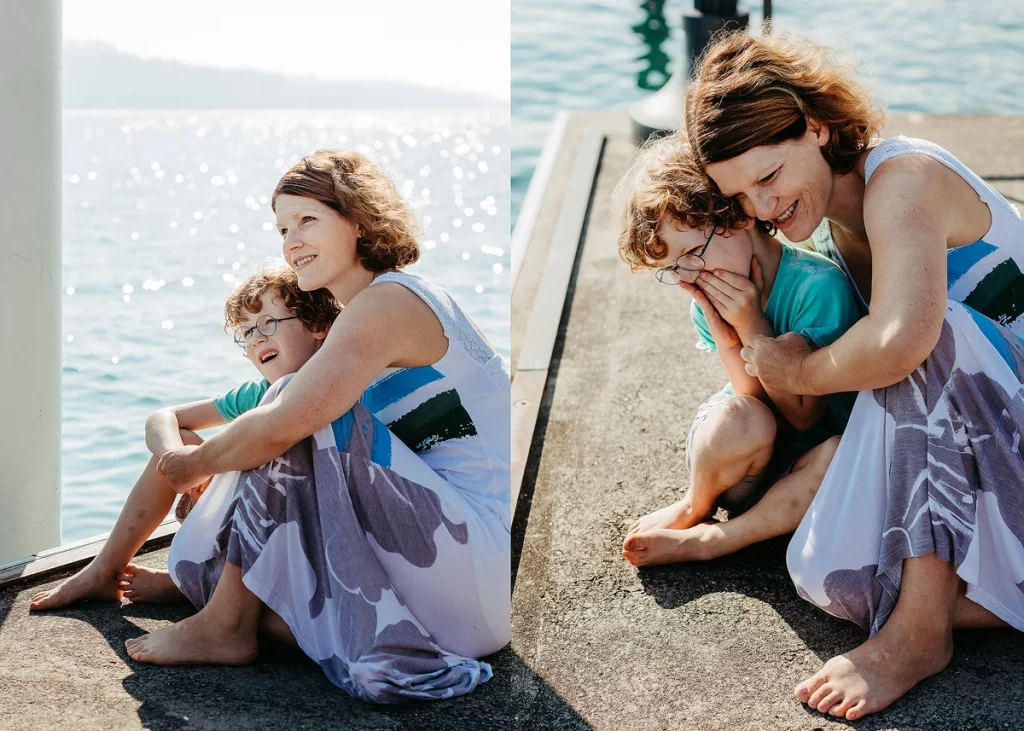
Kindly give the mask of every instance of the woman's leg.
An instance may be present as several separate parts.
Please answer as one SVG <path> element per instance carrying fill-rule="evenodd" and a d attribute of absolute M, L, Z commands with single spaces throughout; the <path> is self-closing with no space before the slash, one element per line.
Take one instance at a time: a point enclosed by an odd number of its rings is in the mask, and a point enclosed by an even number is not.
<path fill-rule="evenodd" d="M 257 629 L 265 605 L 243 585 L 241 567 L 227 562 L 209 603 L 198 613 L 179 622 L 126 642 L 128 653 L 135 661 L 159 664 L 202 664 L 241 665 L 253 663 L 257 654 Z"/>
<path fill-rule="evenodd" d="M 708 518 L 720 496 L 731 488 L 744 481 L 756 480 L 771 460 L 777 427 L 775 418 L 767 406 L 755 398 L 747 396 L 736 396 L 711 405 L 704 420 L 697 426 L 692 439 L 691 476 L 689 489 L 681 500 L 641 518 L 630 526 L 623 548 L 624 554 L 641 550 L 639 537 L 660 529 L 678 530 L 692 527 Z"/>
<path fill-rule="evenodd" d="M 795 695 L 802 702 L 821 712 L 853 720 L 883 709 L 905 694 L 920 681 L 939 672 L 949 664 L 953 649 L 952 631 L 956 614 L 959 580 L 951 562 L 942 561 L 934 554 L 904 560 L 901 592 L 895 608 L 879 632 L 853 651 L 829 660 L 818 673 L 796 687 Z"/>
<path fill-rule="evenodd" d="M 824 477 L 839 442 L 837 435 L 811 449 L 798 460 L 790 473 L 783 477 L 749 510 L 724 522 L 705 522 L 683 530 L 657 529 L 636 538 L 632 544 L 644 546 L 625 557 L 636 566 L 699 560 L 709 560 L 733 553 L 747 546 L 794 531 L 802 519 Z"/>
<path fill-rule="evenodd" d="M 118 576 L 145 541 L 166 517 L 177 495 L 156 468 L 158 457 L 153 455 L 131 491 L 110 534 L 96 558 L 80 571 L 55 588 L 37 594 L 31 598 L 30 609 L 39 610 L 59 608 L 79 600 L 119 601 L 122 595 Z M 203 439 L 193 432 L 183 429 L 179 432 L 185 445 L 202 445 Z"/>

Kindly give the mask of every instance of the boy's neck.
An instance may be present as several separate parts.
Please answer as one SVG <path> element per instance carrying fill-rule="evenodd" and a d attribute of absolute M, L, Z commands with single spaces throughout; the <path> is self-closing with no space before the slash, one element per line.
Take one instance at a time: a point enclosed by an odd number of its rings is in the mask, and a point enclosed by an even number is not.
<path fill-rule="evenodd" d="M 783 250 L 782 245 L 777 239 L 756 227 L 752 230 L 753 252 L 757 258 L 760 265 L 763 281 L 763 286 L 761 294 L 761 309 L 765 310 L 771 294 L 781 261 Z"/>

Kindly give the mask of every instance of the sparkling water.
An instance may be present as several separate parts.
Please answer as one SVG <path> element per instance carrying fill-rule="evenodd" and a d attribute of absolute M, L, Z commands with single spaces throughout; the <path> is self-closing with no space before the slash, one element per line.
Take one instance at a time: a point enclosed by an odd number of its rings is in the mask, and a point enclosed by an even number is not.
<path fill-rule="evenodd" d="M 943 0 L 775 0 L 772 18 L 777 29 L 801 34 L 853 54 L 861 73 L 877 81 L 876 94 L 895 112 L 1024 114 L 1024 20 L 1020 0 L 992 0 L 982 3 Z M 693 0 L 586 0 L 515 0 L 512 5 L 512 112 L 513 116 L 512 211 L 517 214 L 552 119 L 559 109 L 621 109 L 659 88 L 674 70 L 674 62 L 682 51 L 681 10 L 694 7 Z M 761 2 L 749 3 L 752 25 L 760 24 Z"/>
<path fill-rule="evenodd" d="M 224 331 L 224 299 L 255 263 L 282 256 L 269 198 L 280 175 L 303 155 L 323 147 L 353 147 L 381 159 L 419 215 L 424 228 L 421 261 L 408 269 L 448 289 L 504 357 L 509 357 L 508 231 L 509 121 L 504 113 L 363 113 L 283 110 L 265 111 L 66 111 L 64 116 L 63 251 L 63 322 L 62 539 L 66 543 L 109 530 L 127 495 L 150 457 L 144 440 L 146 418 L 156 408 L 214 397 L 259 374 Z"/>

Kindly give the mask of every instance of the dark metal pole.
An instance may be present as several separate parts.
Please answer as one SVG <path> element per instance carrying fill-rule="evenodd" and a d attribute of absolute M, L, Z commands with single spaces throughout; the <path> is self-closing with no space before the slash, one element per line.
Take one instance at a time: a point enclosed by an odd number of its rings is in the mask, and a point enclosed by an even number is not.
<path fill-rule="evenodd" d="M 630 109 L 635 141 L 641 143 L 653 134 L 663 134 L 677 129 L 682 124 L 683 106 L 687 80 L 714 33 L 724 30 L 738 30 L 747 28 L 749 21 L 749 12 L 745 6 L 738 5 L 737 0 L 694 0 L 696 7 L 683 11 L 684 48 L 675 73 L 662 89 L 637 103 Z"/>

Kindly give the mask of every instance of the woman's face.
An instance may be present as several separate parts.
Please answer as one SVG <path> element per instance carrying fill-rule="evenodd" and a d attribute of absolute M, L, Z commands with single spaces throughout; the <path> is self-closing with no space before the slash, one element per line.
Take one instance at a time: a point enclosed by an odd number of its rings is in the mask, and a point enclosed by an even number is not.
<path fill-rule="evenodd" d="M 321 288 L 330 288 L 348 271 L 362 264 L 356 253 L 356 245 L 361 233 L 357 225 L 319 201 L 309 198 L 280 193 L 275 203 L 278 230 L 282 237 L 282 250 L 285 261 L 297 274 L 299 287 L 304 291 L 312 291 Z"/>
<path fill-rule="evenodd" d="M 750 274 L 750 265 L 753 252 L 753 242 L 750 229 L 732 229 L 723 234 L 715 234 L 703 254 L 706 270 L 722 269 L 747 278 Z M 707 232 L 688 227 L 669 214 L 665 214 L 659 222 L 656 231 L 659 239 L 667 248 L 666 256 L 657 262 L 658 267 L 672 266 L 682 254 L 698 254 L 707 242 Z"/>
<path fill-rule="evenodd" d="M 807 131 L 802 137 L 776 145 L 756 147 L 734 158 L 707 165 L 707 172 L 724 195 L 737 198 L 747 216 L 775 224 L 791 242 L 807 240 L 824 217 L 832 190 L 833 174 L 820 149 L 829 140 L 829 129 L 809 118 Z"/>

